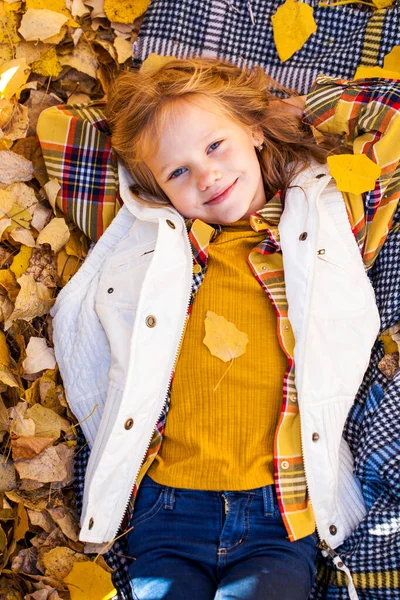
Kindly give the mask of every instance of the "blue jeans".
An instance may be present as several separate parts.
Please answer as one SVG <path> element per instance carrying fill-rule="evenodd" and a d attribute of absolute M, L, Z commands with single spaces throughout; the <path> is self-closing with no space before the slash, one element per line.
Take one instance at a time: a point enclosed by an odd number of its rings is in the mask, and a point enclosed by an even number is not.
<path fill-rule="evenodd" d="M 135 528 L 128 534 L 129 554 L 135 558 L 130 568 L 130 582 L 134 600 L 157 600 L 161 599 L 182 600 L 306 600 L 315 576 L 316 538 L 314 534 L 294 542 L 289 542 L 277 504 L 274 485 L 250 490 L 218 492 L 168 487 L 157 483 L 146 475 L 141 483 L 131 524 Z"/>

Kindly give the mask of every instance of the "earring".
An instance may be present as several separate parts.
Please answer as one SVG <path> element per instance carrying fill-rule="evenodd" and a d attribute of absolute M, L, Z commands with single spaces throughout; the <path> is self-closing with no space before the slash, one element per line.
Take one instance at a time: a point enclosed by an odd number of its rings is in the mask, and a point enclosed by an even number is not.
<path fill-rule="evenodd" d="M 256 147 L 259 152 L 261 152 L 263 148 L 263 143 L 261 143 L 257 146 Z"/>

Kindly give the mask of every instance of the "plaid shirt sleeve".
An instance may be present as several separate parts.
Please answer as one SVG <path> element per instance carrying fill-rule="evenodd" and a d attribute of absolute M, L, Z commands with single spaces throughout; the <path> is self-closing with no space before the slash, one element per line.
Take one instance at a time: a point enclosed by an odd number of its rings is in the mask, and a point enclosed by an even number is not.
<path fill-rule="evenodd" d="M 364 153 L 381 167 L 381 175 L 376 182 L 375 189 L 361 195 L 349 193 L 344 194 L 351 224 L 367 268 L 371 267 L 377 257 L 389 231 L 400 194 L 400 80 L 394 80 L 374 78 L 351 81 L 319 75 L 306 99 L 305 117 L 307 121 L 322 133 L 342 134 L 351 146 L 355 154 Z"/>
<path fill-rule="evenodd" d="M 97 241 L 103 232 L 113 219 L 122 203 L 118 190 L 117 158 L 111 147 L 110 134 L 104 114 L 104 100 L 83 105 L 62 105 L 43 110 L 38 121 L 37 131 L 49 179 L 56 178 L 61 187 L 57 199 L 57 206 L 93 241 Z"/>

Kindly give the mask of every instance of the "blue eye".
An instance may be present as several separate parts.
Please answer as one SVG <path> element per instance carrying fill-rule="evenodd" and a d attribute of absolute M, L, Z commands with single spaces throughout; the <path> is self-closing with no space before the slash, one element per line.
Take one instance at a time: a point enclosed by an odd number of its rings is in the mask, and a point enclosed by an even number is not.
<path fill-rule="evenodd" d="M 215 142 L 209 146 L 209 151 L 212 151 L 219 147 L 219 145 L 223 142 L 219 141 L 216 141 L 218 142 Z"/>
<path fill-rule="evenodd" d="M 169 179 L 173 179 L 178 177 L 184 172 L 188 169 L 185 168 L 179 168 L 173 172 L 170 176 Z"/>

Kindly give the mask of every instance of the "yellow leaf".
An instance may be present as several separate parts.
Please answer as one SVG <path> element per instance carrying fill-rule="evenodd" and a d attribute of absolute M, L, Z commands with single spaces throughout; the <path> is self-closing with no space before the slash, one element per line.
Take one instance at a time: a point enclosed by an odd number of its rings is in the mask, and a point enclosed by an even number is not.
<path fill-rule="evenodd" d="M 60 63 L 54 46 L 51 46 L 48 51 L 47 51 L 40 56 L 38 60 L 34 61 L 32 64 L 32 70 L 36 73 L 43 76 L 47 76 L 58 77 L 58 76 L 62 70 L 62 66 Z"/>
<path fill-rule="evenodd" d="M 396 72 L 400 76 L 400 46 L 395 46 L 384 58 L 384 64 L 383 62 L 384 69 Z"/>
<path fill-rule="evenodd" d="M 341 155 L 333 156 L 328 157 L 327 161 L 330 172 L 335 180 L 338 190 L 358 194 L 374 189 L 376 181 L 381 173 L 381 168 L 364 154 L 358 155 L 345 154 Z"/>
<path fill-rule="evenodd" d="M 51 10 L 62 14 L 69 19 L 66 24 L 72 27 L 79 27 L 79 25 L 72 17 L 70 11 L 66 8 L 66 4 L 65 0 L 26 0 L 26 9 L 46 9 L 51 8 Z"/>
<path fill-rule="evenodd" d="M 140 70 L 141 73 L 149 74 L 150 75 L 155 72 L 159 70 L 163 65 L 173 60 L 176 60 L 176 57 L 172 56 L 161 56 L 154 53 L 151 53 L 145 60 L 142 64 Z"/>
<path fill-rule="evenodd" d="M 35 9 L 29 8 L 22 17 L 21 25 L 18 31 L 26 41 L 37 40 L 41 40 L 43 41 L 59 33 L 62 26 L 68 21 L 68 17 L 55 11 L 46 9 Z"/>
<path fill-rule="evenodd" d="M 0 20 L 1 24 L 0 31 L 0 44 L 6 44 L 9 48 L 11 45 L 11 52 L 13 44 L 18 44 L 20 41 L 20 39 L 17 32 L 18 16 L 14 11 L 10 12 L 2 2 L 0 5 Z"/>
<path fill-rule="evenodd" d="M 16 281 L 14 272 L 9 269 L 0 269 L 0 285 L 4 287 L 10 300 L 14 303 L 19 292 L 19 287 Z"/>
<path fill-rule="evenodd" d="M 51 437 L 56 439 L 60 437 L 61 430 L 66 431 L 71 428 L 70 422 L 62 417 L 53 410 L 45 407 L 40 404 L 36 404 L 26 410 L 25 417 L 33 420 L 35 424 L 35 435 L 42 437 Z"/>
<path fill-rule="evenodd" d="M 10 368 L 10 360 L 9 351 L 5 336 L 3 332 L 0 332 L 0 381 L 10 387 L 20 387 L 15 377 Z"/>
<path fill-rule="evenodd" d="M 393 5 L 393 1 L 395 0 L 372 0 L 373 4 L 379 9 L 388 7 Z"/>
<path fill-rule="evenodd" d="M 22 246 L 18 254 L 14 258 L 12 263 L 9 269 L 15 274 L 16 278 L 20 277 L 27 270 L 33 252 L 32 248 L 26 246 Z"/>
<path fill-rule="evenodd" d="M 10 236 L 16 241 L 24 245 L 32 248 L 36 246 L 36 243 L 31 232 L 24 228 L 18 227 L 11 231 Z"/>
<path fill-rule="evenodd" d="M 116 591 L 112 583 L 111 575 L 94 562 L 75 562 L 70 572 L 64 580 L 68 587 L 71 595 L 71 600 L 107 600 L 116 595 Z"/>
<path fill-rule="evenodd" d="M 0 96 L 3 98 L 10 99 L 17 91 L 21 86 L 25 84 L 30 73 L 30 68 L 27 63 L 25 58 L 14 59 L 3 63 L 0 68 Z"/>
<path fill-rule="evenodd" d="M 32 216 L 29 212 L 19 205 L 20 204 L 15 203 L 7 214 L 7 215 L 12 221 L 13 228 L 18 227 L 22 227 L 29 230 L 30 224 L 31 219 L 32 221 Z"/>
<path fill-rule="evenodd" d="M 74 68 L 78 71 L 82 72 L 93 78 L 97 78 L 97 68 L 98 64 L 96 55 L 89 44 L 82 40 L 80 40 L 71 53 L 66 55 L 60 56 L 59 60 L 61 65 L 65 66 L 66 65 Z"/>
<path fill-rule="evenodd" d="M 313 11 L 312 7 L 298 0 L 286 0 L 284 4 L 280 6 L 272 17 L 272 24 L 275 44 L 280 59 L 283 63 L 290 58 L 294 53 L 301 49 L 310 36 L 316 31 L 317 27 L 313 15 Z"/>
<path fill-rule="evenodd" d="M 239 331 L 234 324 L 228 321 L 223 317 L 211 311 L 207 311 L 205 322 L 206 335 L 203 340 L 204 344 L 208 347 L 212 355 L 217 357 L 225 363 L 244 354 L 248 340 L 247 334 Z"/>
<path fill-rule="evenodd" d="M 400 79 L 400 46 L 395 46 L 384 58 L 383 67 L 375 66 L 371 67 L 360 65 L 357 69 L 353 79 L 377 77 L 392 79 Z"/>
<path fill-rule="evenodd" d="M 10 363 L 10 359 L 8 346 L 6 341 L 6 337 L 2 331 L 0 331 L 0 364 L 4 366 L 9 367 Z"/>
<path fill-rule="evenodd" d="M 65 286 L 71 278 L 77 271 L 79 267 L 80 261 L 76 256 L 68 254 L 65 249 L 61 249 L 57 254 L 57 272 L 61 280 L 63 286 Z"/>
<path fill-rule="evenodd" d="M 70 236 L 69 228 L 67 226 L 64 218 L 53 218 L 50 222 L 39 234 L 37 238 L 37 246 L 48 243 L 56 254 L 67 242 Z"/>
<path fill-rule="evenodd" d="M 117 36 L 114 41 L 114 46 L 116 50 L 118 59 L 118 63 L 122 64 L 133 56 L 132 49 L 132 45 L 131 41 Z"/>
<path fill-rule="evenodd" d="M 353 79 L 376 78 L 396 79 L 400 78 L 400 71 L 396 72 L 397 71 L 391 71 L 387 69 L 377 66 L 364 66 L 362 65 L 357 68 Z"/>
<path fill-rule="evenodd" d="M 122 3 L 121 0 L 104 0 L 104 11 L 110 22 L 114 22 L 130 24 L 147 10 L 151 0 L 126 0 Z"/>

